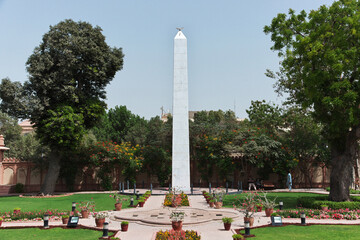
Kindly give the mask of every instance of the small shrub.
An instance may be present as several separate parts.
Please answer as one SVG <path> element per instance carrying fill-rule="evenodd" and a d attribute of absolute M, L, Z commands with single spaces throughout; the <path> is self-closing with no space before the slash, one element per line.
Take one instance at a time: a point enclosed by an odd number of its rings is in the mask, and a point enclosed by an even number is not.
<path fill-rule="evenodd" d="M 69 215 L 62 215 L 63 220 L 64 219 L 69 218 Z"/>
<path fill-rule="evenodd" d="M 24 191 L 24 184 L 20 183 L 17 183 L 15 186 L 15 192 L 18 193 L 23 193 Z"/>
<path fill-rule="evenodd" d="M 236 239 L 244 239 L 244 236 L 240 234 L 235 234 L 231 236 L 233 237 L 231 238 Z"/>
<path fill-rule="evenodd" d="M 232 218 L 228 217 L 223 217 L 225 218 L 222 218 L 223 223 L 224 223 L 228 224 L 233 222 L 234 220 Z"/>
<path fill-rule="evenodd" d="M 13 209 L 15 210 L 13 211 L 17 211 L 22 209 L 18 207 L 17 207 Z"/>
<path fill-rule="evenodd" d="M 128 225 L 130 223 L 127 221 L 123 221 L 122 220 L 121 225 Z"/>

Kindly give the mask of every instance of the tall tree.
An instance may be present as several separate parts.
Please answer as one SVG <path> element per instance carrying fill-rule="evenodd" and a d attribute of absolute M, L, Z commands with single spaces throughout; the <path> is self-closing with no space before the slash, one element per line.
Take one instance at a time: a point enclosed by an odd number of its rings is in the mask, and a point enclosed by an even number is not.
<path fill-rule="evenodd" d="M 358 148 L 357 140 L 360 136 L 360 85 L 359 81 L 360 69 L 360 49 L 359 45 L 360 39 L 360 2 L 355 0 L 342 0 L 334 2 L 331 6 L 321 6 L 318 10 L 314 10 L 307 14 L 304 10 L 297 14 L 290 9 L 288 14 L 279 14 L 272 21 L 271 25 L 265 26 L 264 32 L 271 35 L 271 39 L 274 43 L 272 50 L 278 51 L 281 62 L 280 72 L 276 74 L 268 72 L 268 76 L 277 78 L 277 92 L 284 92 L 289 94 L 288 99 L 305 107 L 312 109 L 315 119 L 323 124 L 326 136 L 330 144 L 331 149 L 332 169 L 330 183 L 331 189 L 329 199 L 335 201 L 343 201 L 350 200 L 349 189 L 352 179 L 352 167 Z"/>
<path fill-rule="evenodd" d="M 54 193 L 55 184 L 60 172 L 60 162 L 63 156 L 70 151 L 75 151 L 87 129 L 93 127 L 104 112 L 106 105 L 104 101 L 106 94 L 105 88 L 118 70 L 122 69 L 123 63 L 123 54 L 121 48 L 111 48 L 106 43 L 100 27 L 94 27 L 88 23 L 79 21 L 65 20 L 54 26 L 50 26 L 50 30 L 43 37 L 42 41 L 27 61 L 27 70 L 29 74 L 29 81 L 24 84 L 30 96 L 35 96 L 38 103 L 29 113 L 31 121 L 35 123 L 36 133 L 42 143 L 50 147 L 49 166 L 46 177 L 41 189 L 42 193 Z"/>

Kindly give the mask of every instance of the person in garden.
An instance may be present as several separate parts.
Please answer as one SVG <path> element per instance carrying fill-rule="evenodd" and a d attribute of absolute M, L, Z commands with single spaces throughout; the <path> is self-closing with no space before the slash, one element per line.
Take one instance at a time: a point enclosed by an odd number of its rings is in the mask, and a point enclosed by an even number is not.
<path fill-rule="evenodd" d="M 290 171 L 287 176 L 287 180 L 286 184 L 288 187 L 290 192 L 292 189 L 292 179 Z"/>
<path fill-rule="evenodd" d="M 250 192 L 251 188 L 252 186 L 256 192 L 256 187 L 254 183 L 255 183 L 255 182 L 251 175 L 250 175 L 248 180 L 249 190 Z"/>

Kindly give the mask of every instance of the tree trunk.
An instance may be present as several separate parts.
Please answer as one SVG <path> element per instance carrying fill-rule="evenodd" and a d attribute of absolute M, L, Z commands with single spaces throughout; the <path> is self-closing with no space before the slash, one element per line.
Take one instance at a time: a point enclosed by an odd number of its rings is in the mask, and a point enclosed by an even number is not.
<path fill-rule="evenodd" d="M 49 162 L 48 170 L 41 188 L 40 192 L 44 194 L 53 194 L 55 191 L 55 187 L 60 171 L 60 154 L 56 152 L 52 152 L 49 157 L 50 157 Z"/>
<path fill-rule="evenodd" d="M 332 165 L 332 169 L 330 179 L 330 189 L 329 200 L 338 202 L 343 201 L 350 201 L 350 193 L 349 188 L 352 182 L 353 168 L 353 164 L 356 153 L 358 149 L 357 141 L 357 137 L 359 130 L 358 128 L 355 128 L 349 131 L 343 144 L 339 144 L 340 140 L 337 144 L 332 144 L 331 149 Z"/>

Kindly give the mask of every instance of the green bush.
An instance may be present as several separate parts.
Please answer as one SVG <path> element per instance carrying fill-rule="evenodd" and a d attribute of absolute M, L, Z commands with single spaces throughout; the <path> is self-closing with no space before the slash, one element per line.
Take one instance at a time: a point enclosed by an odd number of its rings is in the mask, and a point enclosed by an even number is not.
<path fill-rule="evenodd" d="M 24 184 L 20 183 L 17 183 L 15 186 L 15 192 L 18 193 L 23 193 L 24 191 Z"/>
<path fill-rule="evenodd" d="M 335 202 L 329 201 L 327 200 L 327 196 L 321 196 L 319 197 L 302 197 L 298 198 L 297 202 L 297 206 L 300 207 L 306 208 L 321 209 L 321 205 L 326 205 L 331 209 L 335 209 L 333 210 L 340 209 L 344 209 L 348 208 L 349 210 L 353 210 L 360 209 L 360 198 L 358 197 L 354 197 L 350 198 L 354 201 L 350 202 Z"/>

